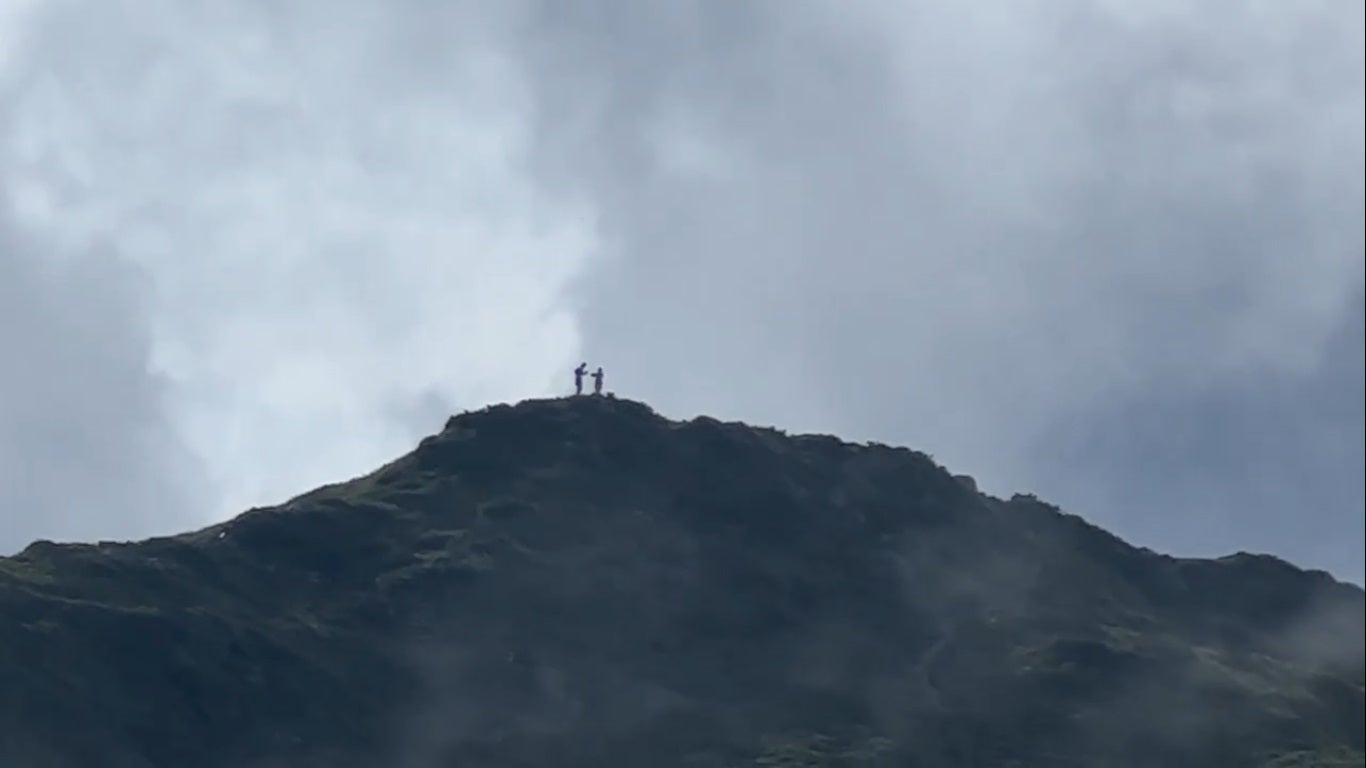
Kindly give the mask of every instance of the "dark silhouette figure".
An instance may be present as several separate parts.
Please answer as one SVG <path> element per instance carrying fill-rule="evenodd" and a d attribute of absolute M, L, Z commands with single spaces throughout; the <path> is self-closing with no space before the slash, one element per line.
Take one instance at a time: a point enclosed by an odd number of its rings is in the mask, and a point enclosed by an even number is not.
<path fill-rule="evenodd" d="M 594 380 L 594 395 L 601 395 L 603 386 L 604 373 L 602 368 L 599 367 L 593 372 L 592 377 Z"/>
<path fill-rule="evenodd" d="M 586 362 L 583 362 L 574 370 L 575 380 L 576 395 L 581 395 L 583 391 L 583 378 L 587 373 L 587 366 Z"/>

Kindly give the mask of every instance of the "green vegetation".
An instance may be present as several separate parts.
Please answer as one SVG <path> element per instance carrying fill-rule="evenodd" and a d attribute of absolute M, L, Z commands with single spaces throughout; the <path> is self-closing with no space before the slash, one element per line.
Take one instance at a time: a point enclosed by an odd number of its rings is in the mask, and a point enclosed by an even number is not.
<path fill-rule="evenodd" d="M 35 544 L 0 565 L 0 765 L 30 768 L 194 766 L 232 768 L 391 766 L 785 768 L 903 766 L 1361 767 L 1363 740 L 1363 592 L 1264 555 L 1185 561 L 1138 549 L 1031 496 L 992 499 L 915 451 L 701 420 L 673 423 L 628 400 L 580 398 L 495 407 L 457 417 L 411 453 L 368 475 L 192 533 L 135 543 Z"/>

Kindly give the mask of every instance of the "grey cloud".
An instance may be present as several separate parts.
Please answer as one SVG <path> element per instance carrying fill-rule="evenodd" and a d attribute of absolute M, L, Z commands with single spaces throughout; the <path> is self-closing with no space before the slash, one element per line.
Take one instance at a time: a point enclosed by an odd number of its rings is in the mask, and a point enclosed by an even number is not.
<path fill-rule="evenodd" d="M 1324 353 L 1328 343 L 1351 345 L 1362 275 L 1362 8 L 1330 1 L 1295 3 L 843 3 L 543 2 L 239 4 L 229 6 L 71 4 L 43 12 L 14 61 L 8 93 L 17 136 L 48 153 L 30 161 L 62 216 L 103 219 L 162 287 L 149 323 L 183 393 L 180 418 L 236 498 L 266 501 L 291 483 L 352 474 L 399 445 L 432 408 L 560 389 L 550 372 L 583 358 L 607 367 L 609 388 L 678 416 L 702 413 L 915 445 L 998 493 L 1029 489 L 1152 547 L 1184 553 L 1266 548 L 1347 575 L 1359 572 L 1360 472 L 1347 467 L 1361 435 L 1360 362 Z M 572 319 L 555 306 L 570 275 Z M 279 475 L 289 456 L 311 461 Z"/>
<path fill-rule="evenodd" d="M 603 252 L 578 287 L 584 339 L 617 377 L 619 392 L 647 397 L 670 411 L 700 411 L 913 444 L 980 478 L 990 491 L 1035 490 L 1148 545 L 1185 554 L 1267 549 L 1350 576 L 1360 574 L 1360 471 L 1332 461 L 1308 472 L 1297 454 L 1361 443 L 1361 415 L 1346 409 L 1338 423 L 1313 422 L 1324 400 L 1340 410 L 1360 391 L 1361 365 L 1344 369 L 1311 401 L 1293 399 L 1313 388 L 1330 334 L 1361 310 L 1352 303 L 1362 284 L 1362 10 L 1334 3 L 1218 6 L 1176 2 L 1135 9 L 1097 3 L 979 6 L 915 3 L 898 5 L 763 3 L 544 4 L 523 40 L 539 105 L 537 171 L 567 197 L 594 201 Z M 1151 430 L 1147 445 L 1117 438 L 1108 452 L 1080 462 L 1073 447 L 1099 427 Z M 1250 420 L 1274 404 L 1279 433 L 1257 457 L 1237 445 Z M 1193 412 L 1217 456 L 1179 449 L 1159 437 L 1192 423 Z M 1203 489 L 1168 476 L 1144 454 L 1154 450 L 1204 471 Z M 1156 488 L 1134 503 L 1103 509 L 1096 486 Z M 1263 472 L 1249 484 L 1249 461 Z M 1297 496 L 1317 503 L 1286 507 Z"/>
<path fill-rule="evenodd" d="M 149 370 L 149 340 L 144 307 L 144 277 L 112 253 L 97 247 L 71 253 L 48 246 L 19 230 L 12 222 L 6 199 L 0 202 L 0 307 L 0 354 L 7 363 L 0 381 L 0 550 L 11 553 L 35 539 L 123 539 L 173 532 L 199 512 L 186 490 L 200 487 L 197 464 L 190 458 L 169 421 L 165 406 L 166 384 Z"/>
<path fill-rule="evenodd" d="M 1366 389 L 1363 385 L 1364 302 L 1360 294 L 1328 340 L 1320 364 L 1306 375 L 1273 374 L 1254 377 L 1183 396 L 1160 392 L 1103 407 L 1040 436 L 1038 450 L 1052 452 L 1074 475 L 1067 490 L 1077 505 L 1094 511 L 1094 520 L 1144 541 L 1162 541 L 1175 535 L 1191 537 L 1207 549 L 1219 546 L 1276 552 L 1362 583 L 1362 541 L 1366 539 L 1366 493 L 1363 482 Z M 1134 469 L 1119 474 L 1108 467 L 1128 462 Z"/>
<path fill-rule="evenodd" d="M 486 24 L 455 25 L 448 17 L 461 11 L 424 3 L 109 3 L 52 3 L 35 12 L 0 84 L 0 108 L 8 112 L 0 140 L 0 165 L 12 170 L 0 183 L 49 197 L 48 214 L 25 213 L 44 238 L 104 235 L 155 281 L 146 309 L 153 356 L 176 383 L 175 424 L 213 476 L 213 514 L 225 516 L 366 471 L 407 448 L 419 437 L 405 411 L 431 409 L 426 392 L 463 405 L 544 393 L 550 374 L 574 353 L 574 319 L 556 305 L 558 286 L 579 263 L 577 222 L 537 202 L 538 193 L 515 172 L 520 104 L 495 51 L 475 52 L 489 38 Z"/>

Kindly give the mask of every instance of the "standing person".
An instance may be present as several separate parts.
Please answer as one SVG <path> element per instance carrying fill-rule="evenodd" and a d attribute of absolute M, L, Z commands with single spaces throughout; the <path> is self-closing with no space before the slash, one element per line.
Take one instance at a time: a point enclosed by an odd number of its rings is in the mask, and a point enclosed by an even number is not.
<path fill-rule="evenodd" d="M 587 373 L 587 367 L 586 362 L 583 362 L 574 370 L 575 380 L 576 395 L 581 395 L 583 391 L 583 378 Z"/>
<path fill-rule="evenodd" d="M 599 366 L 592 375 L 594 382 L 594 395 L 601 395 L 602 393 L 604 374 L 603 369 Z"/>

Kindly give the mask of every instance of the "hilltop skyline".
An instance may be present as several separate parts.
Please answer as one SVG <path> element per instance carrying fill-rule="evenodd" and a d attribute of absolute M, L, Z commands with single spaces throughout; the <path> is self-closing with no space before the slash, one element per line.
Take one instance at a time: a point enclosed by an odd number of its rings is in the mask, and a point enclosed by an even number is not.
<path fill-rule="evenodd" d="M 113 768 L 156 766 L 468 766 L 506 767 L 935 765 L 988 768 L 1021 765 L 1104 765 L 1218 768 L 1362 765 L 1363 590 L 1263 555 L 1178 559 L 1132 545 L 1033 496 L 985 497 L 921 452 L 708 419 L 669 420 L 636 400 L 586 396 L 496 405 L 455 416 L 417 446 L 370 472 L 187 534 L 128 544 L 34 545 L 0 561 L 0 688 L 0 763 Z"/>
<path fill-rule="evenodd" d="M 609 388 L 678 418 L 702 414 L 918 448 L 998 494 L 1036 493 L 1145 547 L 1197 556 L 1261 550 L 1362 583 L 1366 521 L 1363 333 L 1363 7 L 1326 0 L 1290 4 L 1163 2 L 1131 7 L 1095 0 L 1026 4 L 751 3 L 363 2 L 197 5 L 0 0 L 0 354 L 13 363 L 0 383 L 0 552 L 40 539 L 134 538 L 197 526 L 357 473 L 405 450 L 454 411 L 570 391 L 572 367 L 585 358 L 608 368 Z"/>

